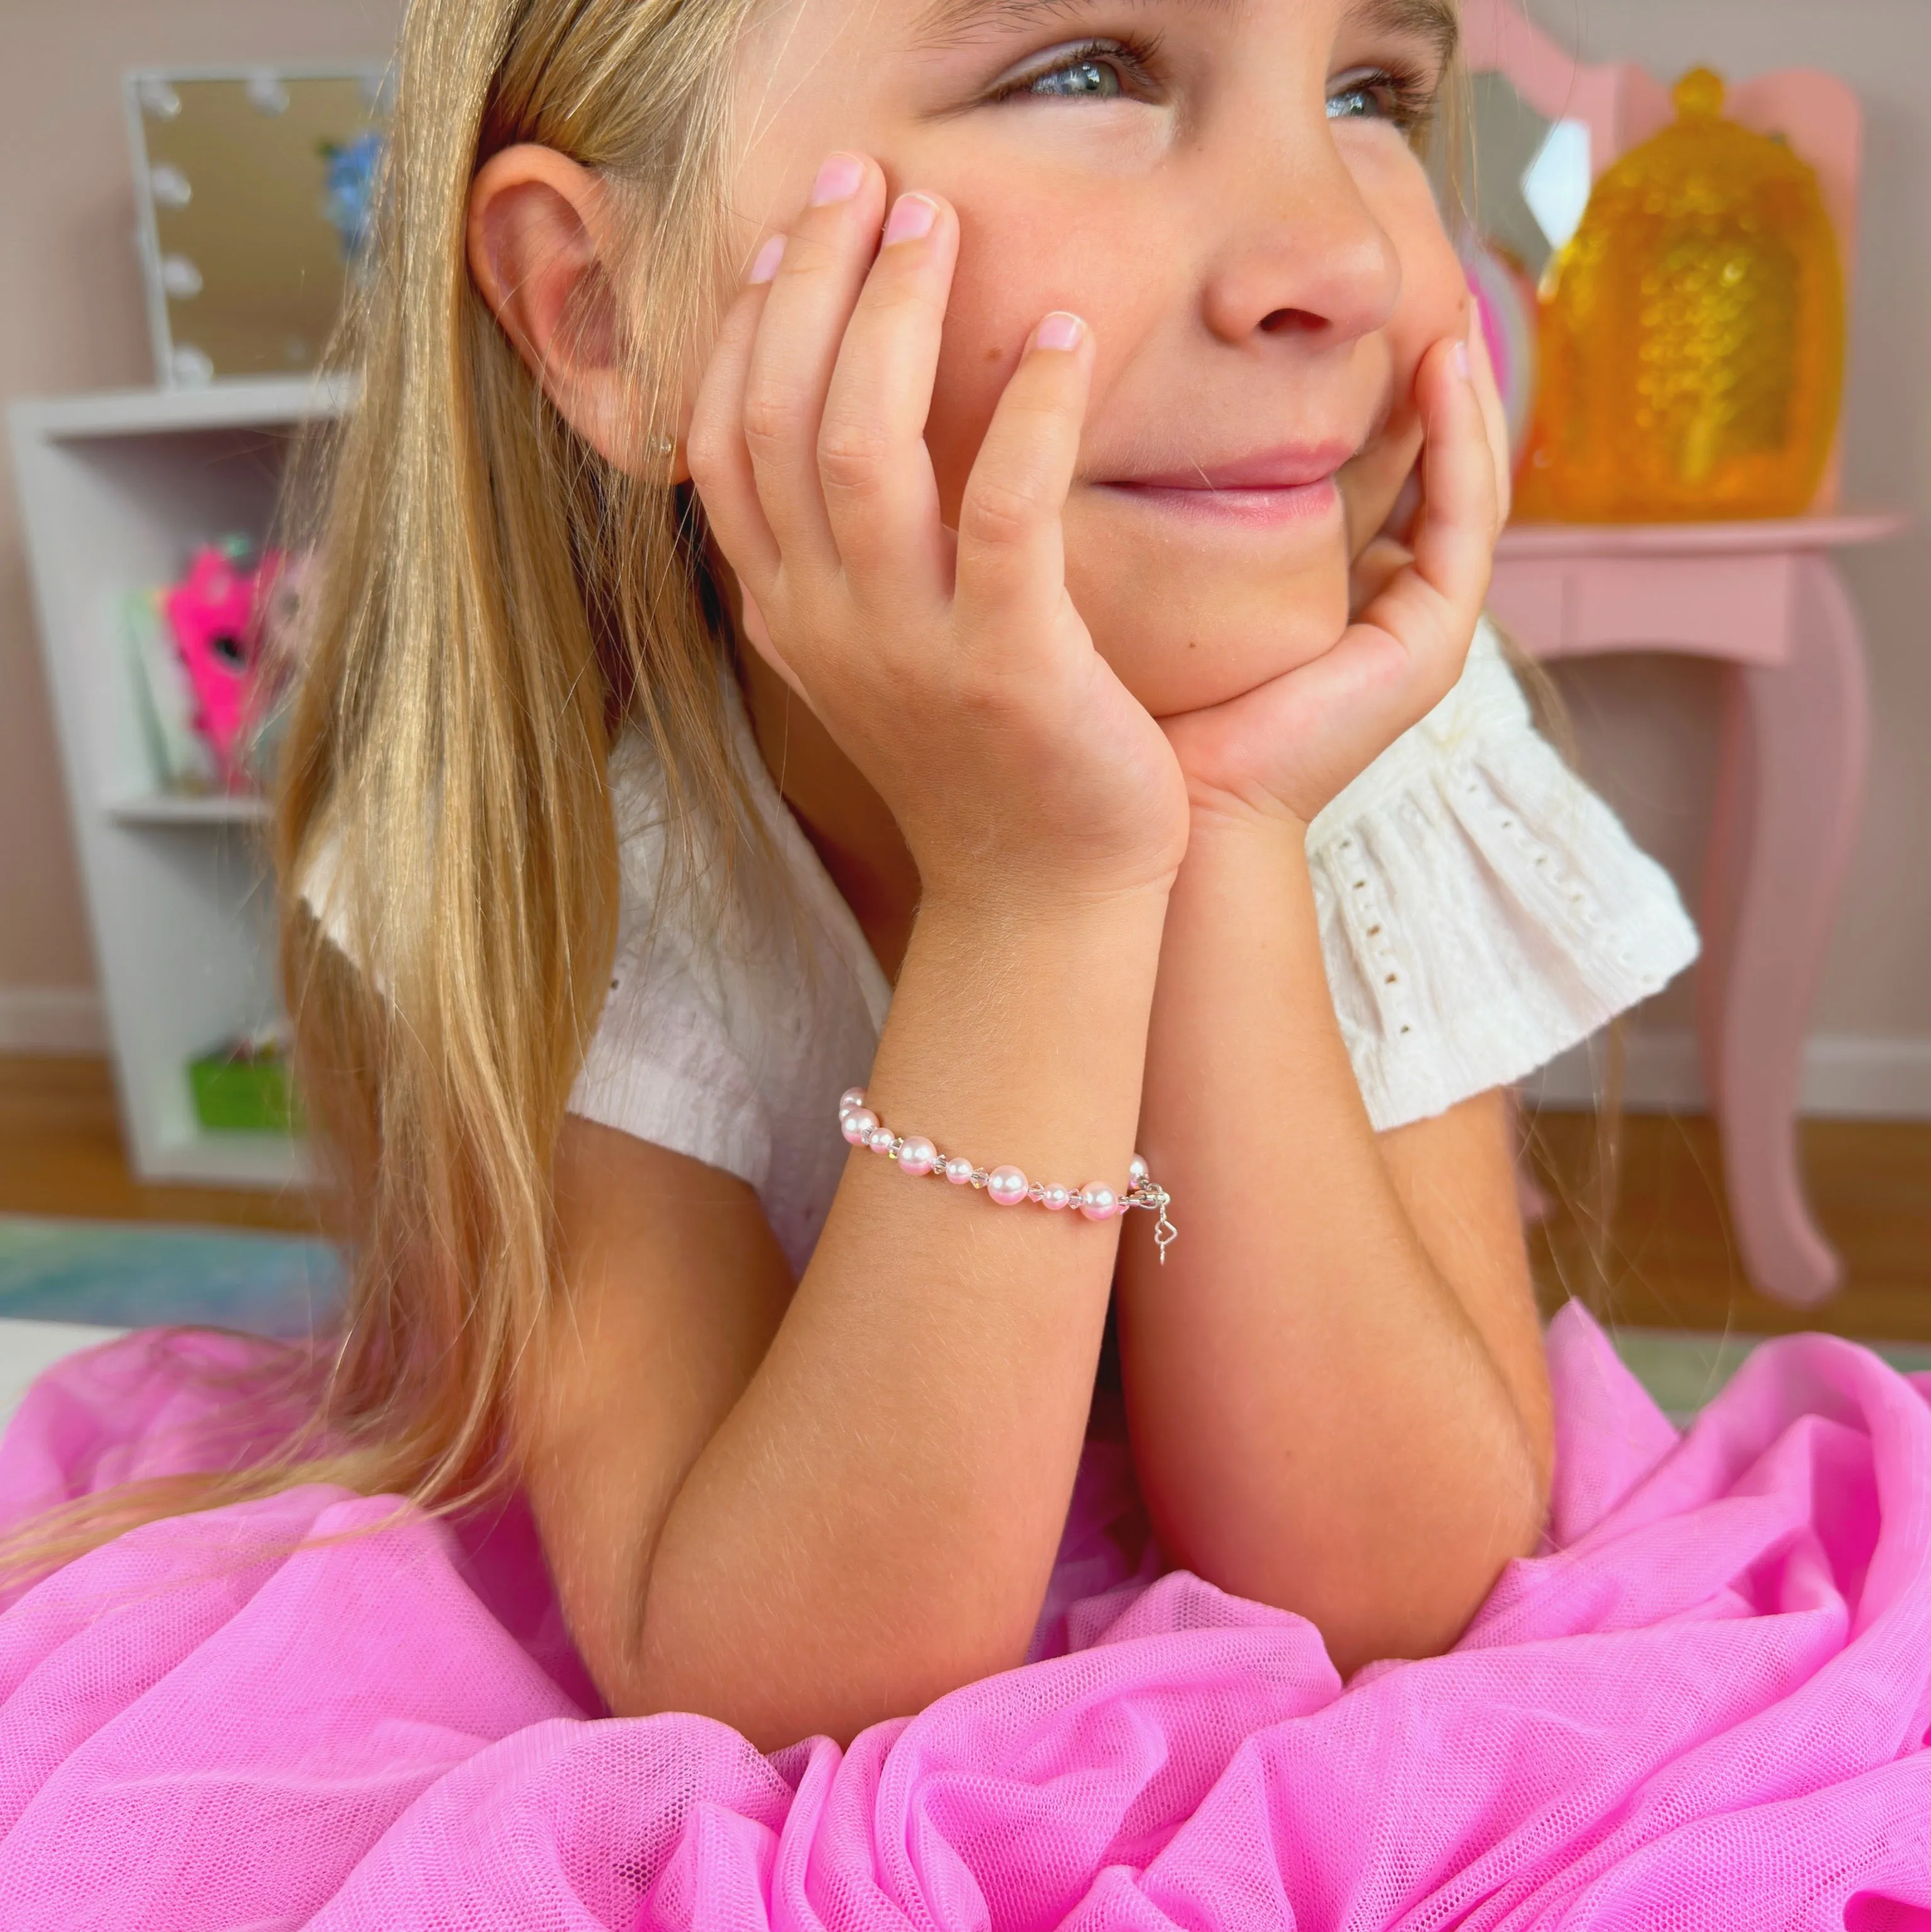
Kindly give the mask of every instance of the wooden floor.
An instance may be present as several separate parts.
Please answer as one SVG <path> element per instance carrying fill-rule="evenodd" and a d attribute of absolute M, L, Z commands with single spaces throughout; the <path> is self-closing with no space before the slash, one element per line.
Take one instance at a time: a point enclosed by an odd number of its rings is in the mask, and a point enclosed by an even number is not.
<path fill-rule="evenodd" d="M 1716 1135 L 1707 1119 L 1627 1115 L 1615 1140 L 1616 1202 L 1606 1240 L 1600 1238 L 1601 1194 L 1593 1115 L 1546 1112 L 1531 1124 L 1537 1167 L 1558 1208 L 1534 1241 L 1546 1305 L 1573 1292 L 1609 1318 L 1640 1325 L 1762 1334 L 1818 1328 L 1869 1339 L 1931 1341 L 1931 1123 L 1812 1121 L 1804 1127 L 1804 1152 L 1816 1214 L 1849 1263 L 1849 1285 L 1833 1302 L 1813 1311 L 1790 1310 L 1753 1293 L 1741 1278 L 1723 1208 Z M 109 1070 L 98 1059 L 0 1057 L 0 1212 L 310 1230 L 317 1224 L 313 1207 L 299 1194 L 145 1186 L 130 1178 L 122 1156 Z"/>
<path fill-rule="evenodd" d="M 96 1219 L 175 1222 L 308 1231 L 316 1225 L 313 1210 L 301 1192 L 145 1185 L 130 1177 L 122 1152 L 110 1071 L 103 1059 L 0 1055 L 0 1212 Z"/>
<path fill-rule="evenodd" d="M 1833 1300 L 1809 1311 L 1790 1309 L 1755 1293 L 1741 1276 L 1723 1198 L 1717 1135 L 1707 1118 L 1626 1114 L 1615 1138 L 1615 1207 L 1602 1240 L 1596 1118 L 1583 1113 L 1545 1113 L 1531 1123 L 1531 1148 L 1557 1210 L 1532 1240 L 1546 1307 L 1573 1293 L 1607 1318 L 1636 1325 L 1768 1334 L 1816 1328 L 1869 1340 L 1931 1341 L 1931 1123 L 1814 1120 L 1803 1124 L 1803 1154 L 1813 1210 L 1825 1234 L 1848 1262 L 1848 1282 Z"/>

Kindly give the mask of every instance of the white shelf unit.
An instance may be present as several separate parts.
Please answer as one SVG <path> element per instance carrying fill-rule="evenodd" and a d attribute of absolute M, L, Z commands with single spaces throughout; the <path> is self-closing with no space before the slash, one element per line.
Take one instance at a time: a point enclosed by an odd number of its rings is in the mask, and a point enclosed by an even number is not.
<path fill-rule="evenodd" d="M 40 627 L 101 986 L 127 1154 L 134 1173 L 146 1180 L 280 1187 L 308 1178 L 304 1150 L 288 1136 L 205 1130 L 196 1118 L 187 1072 L 192 1058 L 277 1012 L 274 910 L 259 800 L 171 796 L 162 790 L 142 724 L 124 616 L 130 594 L 175 580 L 194 548 L 231 532 L 267 535 L 290 440 L 303 421 L 340 412 L 345 393 L 307 381 L 229 382 L 198 390 L 125 392 L 15 403 L 8 416 Z"/>

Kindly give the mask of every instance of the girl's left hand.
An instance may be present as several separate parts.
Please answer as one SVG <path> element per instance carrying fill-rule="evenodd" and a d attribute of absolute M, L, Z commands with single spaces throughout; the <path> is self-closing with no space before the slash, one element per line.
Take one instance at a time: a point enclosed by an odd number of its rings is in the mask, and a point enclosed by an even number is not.
<path fill-rule="evenodd" d="M 1426 438 L 1418 466 L 1422 501 L 1408 544 L 1378 537 L 1355 562 L 1357 619 L 1321 656 L 1219 705 L 1161 720 L 1186 777 L 1195 816 L 1260 817 L 1306 823 L 1398 736 L 1431 710 L 1459 677 L 1487 592 L 1496 540 L 1507 510 L 1508 470 L 1507 428 L 1478 326 L 1471 326 L 1469 342 L 1444 338 L 1423 357 L 1416 380 Z"/>

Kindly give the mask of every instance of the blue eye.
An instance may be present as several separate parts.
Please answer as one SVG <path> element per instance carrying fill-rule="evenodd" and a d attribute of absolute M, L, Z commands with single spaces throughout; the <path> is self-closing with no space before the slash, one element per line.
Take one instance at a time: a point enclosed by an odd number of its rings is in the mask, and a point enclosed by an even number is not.
<path fill-rule="evenodd" d="M 1024 91 L 1036 97 L 1078 98 L 1117 98 L 1124 92 L 1117 69 L 1095 58 L 1084 57 L 1032 78 Z"/>
<path fill-rule="evenodd" d="M 1416 134 L 1428 122 L 1435 106 L 1435 88 L 1415 80 L 1387 71 L 1350 76 L 1336 86 L 1327 98 L 1327 116 L 1330 121 L 1370 120 L 1385 122 L 1410 134 Z"/>
<path fill-rule="evenodd" d="M 1018 99 L 1151 102 L 1162 96 L 1153 68 L 1158 43 L 1150 40 L 1141 44 L 1109 38 L 1064 46 L 1042 57 L 1046 63 L 996 86 L 988 98 L 994 101 Z"/>

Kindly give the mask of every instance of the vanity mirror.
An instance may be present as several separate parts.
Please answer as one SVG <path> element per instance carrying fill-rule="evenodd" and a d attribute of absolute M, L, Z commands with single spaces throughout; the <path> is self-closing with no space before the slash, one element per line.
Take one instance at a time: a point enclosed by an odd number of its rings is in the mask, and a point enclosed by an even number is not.
<path fill-rule="evenodd" d="M 160 384 L 193 388 L 225 378 L 286 376 L 313 370 L 335 322 L 365 223 L 384 123 L 383 68 L 274 66 L 131 72 L 124 80 L 149 324 Z"/>
<path fill-rule="evenodd" d="M 1512 454 L 1519 462 L 1526 448 L 1534 415 L 1540 362 L 1537 287 L 1551 260 L 1574 232 L 1588 201 L 1591 183 L 1589 128 L 1579 120 L 1552 117 L 1541 111 L 1501 71 L 1483 70 L 1471 75 L 1465 97 L 1466 112 L 1453 116 L 1454 141 L 1440 149 L 1443 188 L 1462 231 L 1461 244 L 1485 340 L 1507 414 Z"/>
<path fill-rule="evenodd" d="M 1467 200 L 1474 228 L 1484 242 L 1507 250 L 1533 280 L 1539 282 L 1551 255 L 1572 236 L 1586 206 L 1591 187 L 1589 130 L 1579 120 L 1549 120 L 1525 100 L 1508 76 L 1491 70 L 1470 77 L 1468 127 L 1472 154 L 1466 166 Z"/>

